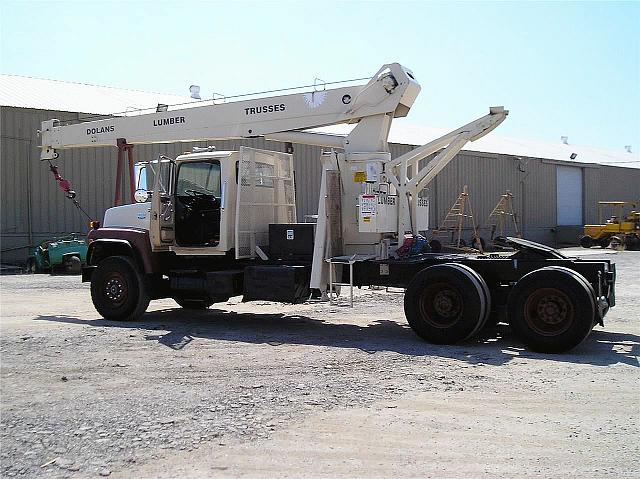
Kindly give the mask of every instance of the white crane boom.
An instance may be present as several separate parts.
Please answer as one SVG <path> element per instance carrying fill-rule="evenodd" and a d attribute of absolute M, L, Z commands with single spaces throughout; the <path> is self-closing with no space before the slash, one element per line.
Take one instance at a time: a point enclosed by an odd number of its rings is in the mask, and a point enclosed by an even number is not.
<path fill-rule="evenodd" d="M 56 150 L 83 147 L 116 146 L 119 139 L 125 139 L 128 145 L 244 138 L 274 135 L 274 139 L 279 139 L 278 133 L 300 130 L 342 123 L 355 123 L 365 118 L 386 115 L 394 117 L 406 116 L 420 90 L 419 85 L 410 71 L 397 63 L 385 65 L 364 85 L 318 90 L 303 94 L 299 93 L 202 106 L 197 104 L 164 111 L 128 116 L 116 116 L 104 119 L 62 126 L 58 120 L 49 120 L 42 123 L 41 136 L 41 160 L 57 158 Z"/>

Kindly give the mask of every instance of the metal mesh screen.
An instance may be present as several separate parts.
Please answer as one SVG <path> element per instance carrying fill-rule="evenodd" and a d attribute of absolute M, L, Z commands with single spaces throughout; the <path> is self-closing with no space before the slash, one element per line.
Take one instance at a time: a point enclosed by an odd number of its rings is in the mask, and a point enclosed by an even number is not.
<path fill-rule="evenodd" d="M 292 155 L 278 152 L 241 147 L 238 171 L 238 187 L 237 191 L 235 249 L 236 259 L 256 257 L 256 245 L 265 251 L 268 246 L 269 224 L 282 223 L 296 223 L 295 192 Z"/>

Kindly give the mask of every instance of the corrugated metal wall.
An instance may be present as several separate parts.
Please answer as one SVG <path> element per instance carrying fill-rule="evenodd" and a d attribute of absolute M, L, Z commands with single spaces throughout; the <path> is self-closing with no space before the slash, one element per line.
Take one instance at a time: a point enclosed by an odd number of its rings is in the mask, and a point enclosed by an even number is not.
<path fill-rule="evenodd" d="M 487 238 L 491 235 L 489 216 L 503 194 L 508 190 L 514 194 L 513 207 L 517 217 L 519 226 L 527 238 L 551 244 L 554 240 L 553 229 L 555 225 L 555 166 L 534 158 L 519 158 L 503 155 L 464 151 L 457 155 L 456 159 L 447 165 L 428 187 L 428 192 L 430 199 L 430 225 L 434 228 L 439 227 L 466 184 L 476 224 L 480 226 L 481 236 Z M 396 149 L 402 146 L 407 152 L 411 147 L 404 145 L 394 145 Z M 469 220 L 467 237 L 471 236 L 471 224 Z M 506 233 L 513 234 L 514 230 L 512 226 Z"/>
<path fill-rule="evenodd" d="M 634 170 L 627 168 L 608 166 L 603 166 L 599 168 L 585 169 L 585 214 L 587 223 L 594 223 L 598 222 L 597 201 L 640 201 L 640 170 Z M 626 208 L 626 212 L 631 208 Z"/>
<path fill-rule="evenodd" d="M 40 163 L 37 132 L 42 121 L 55 118 L 65 121 L 77 119 L 85 114 L 5 107 L 0 107 L 1 139 L 0 144 L 1 210 L 1 262 L 20 262 L 26 259 L 28 246 L 57 235 L 72 232 L 86 233 L 86 220 L 58 188 L 46 164 Z M 489 214 L 507 188 L 515 195 L 514 205 L 526 237 L 550 244 L 555 243 L 556 209 L 556 163 L 534 158 L 521 158 L 464 151 L 446 167 L 429 187 L 431 202 L 430 225 L 435 226 L 441 222 L 464 186 L 468 185 L 475 218 L 479 224 L 485 225 Z M 92 217 L 101 219 L 105 209 L 112 205 L 115 185 L 116 148 L 92 148 L 62 151 L 58 162 L 61 174 L 71 181 L 81 204 Z M 584 166 L 584 209 L 586 222 L 595 222 L 597 218 L 596 202 L 600 200 L 630 200 L 640 198 L 640 170 L 615 167 L 588 167 Z M 298 217 L 302 221 L 305 215 L 317 213 L 321 169 L 319 159 L 322 148 L 295 144 L 294 164 L 296 172 Z M 155 158 L 159 154 L 175 157 L 195 146 L 207 146 L 205 142 L 159 145 L 139 145 L 134 150 L 136 160 Z M 221 150 L 235 150 L 242 146 L 283 151 L 283 144 L 262 139 L 210 142 Z M 393 144 L 389 147 L 394 158 L 411 150 L 414 146 Z M 489 237 L 486 229 L 481 235 Z"/>
<path fill-rule="evenodd" d="M 509 189 L 514 195 L 513 203 L 520 227 L 526 238 L 552 245 L 557 244 L 556 199 L 556 170 L 558 162 L 542 159 L 463 151 L 442 171 L 428 187 L 431 207 L 430 224 L 434 228 L 440 225 L 465 185 L 467 184 L 475 220 L 481 227 L 481 236 L 489 238 L 491 229 L 487 218 L 504 193 Z M 584 223 L 598 222 L 597 201 L 629 200 L 640 200 L 640 170 L 619 167 L 565 163 L 583 169 L 584 187 Z M 411 145 L 390 145 L 393 158 L 413 149 Z"/>

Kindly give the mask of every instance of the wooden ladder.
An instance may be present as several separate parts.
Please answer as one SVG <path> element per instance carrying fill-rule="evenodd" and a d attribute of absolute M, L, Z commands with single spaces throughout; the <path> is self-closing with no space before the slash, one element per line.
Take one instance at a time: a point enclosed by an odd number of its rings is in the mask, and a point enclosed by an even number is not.
<path fill-rule="evenodd" d="M 491 239 L 494 239 L 496 231 L 498 232 L 498 236 L 505 236 L 505 232 L 507 229 L 507 223 L 510 219 L 512 220 L 516 236 L 520 238 L 523 236 L 520 233 L 516 215 L 513 208 L 513 198 L 514 196 L 508 189 L 505 194 L 501 195 L 500 199 L 488 218 L 488 223 L 491 224 Z"/>
<path fill-rule="evenodd" d="M 461 247 L 462 239 L 462 232 L 466 218 L 470 219 L 473 230 L 473 237 L 476 241 L 478 247 L 482 252 L 482 247 L 474 217 L 468 191 L 468 187 L 466 184 L 462 191 L 442 222 L 440 227 L 433 231 L 433 236 L 446 232 L 451 232 L 451 244 L 459 248 Z"/>

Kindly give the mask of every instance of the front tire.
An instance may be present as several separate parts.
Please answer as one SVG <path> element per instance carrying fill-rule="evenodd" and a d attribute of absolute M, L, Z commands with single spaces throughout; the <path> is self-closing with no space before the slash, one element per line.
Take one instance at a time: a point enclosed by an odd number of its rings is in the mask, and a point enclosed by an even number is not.
<path fill-rule="evenodd" d="M 146 310 L 150 301 L 150 297 L 147 291 L 143 277 L 134 261 L 128 256 L 110 256 L 100 262 L 92 277 L 91 284 L 91 295 L 94 306 L 100 315 L 109 320 L 124 321 L 137 320 Z"/>
<path fill-rule="evenodd" d="M 589 235 L 585 235 L 580 238 L 580 246 L 584 248 L 588 249 L 592 247 L 594 243 L 594 239 L 590 236 Z"/>

